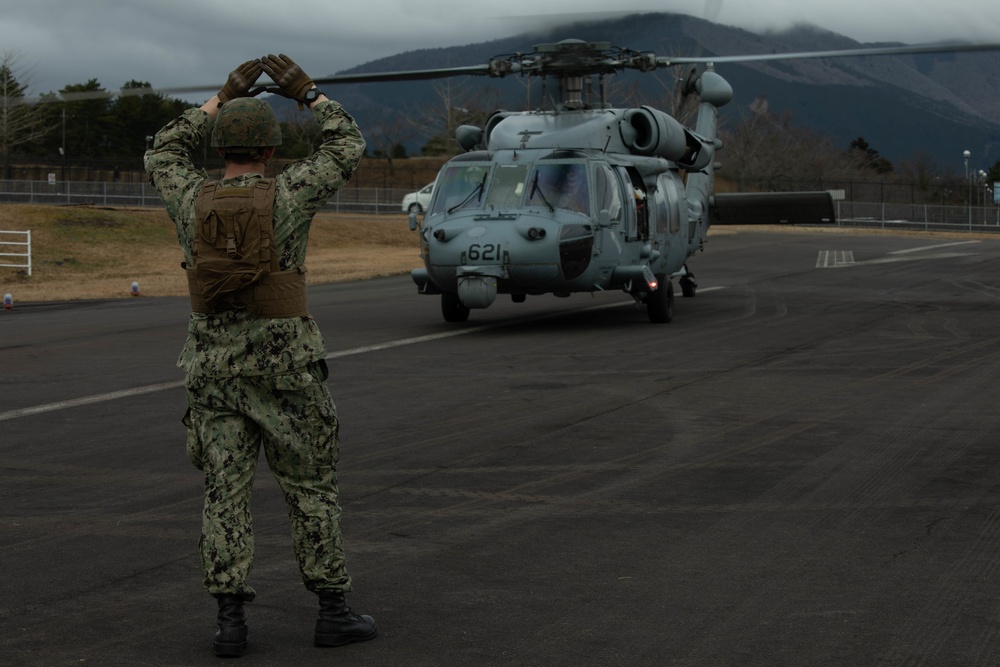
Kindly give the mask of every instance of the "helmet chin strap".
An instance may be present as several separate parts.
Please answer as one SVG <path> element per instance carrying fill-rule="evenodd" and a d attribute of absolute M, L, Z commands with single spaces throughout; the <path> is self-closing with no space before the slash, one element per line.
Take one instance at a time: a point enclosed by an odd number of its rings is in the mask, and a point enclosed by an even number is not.
<path fill-rule="evenodd" d="M 269 160 L 265 155 L 264 149 L 259 149 L 250 153 L 250 158 L 267 166 Z"/>
<path fill-rule="evenodd" d="M 274 155 L 274 146 L 262 146 L 258 148 L 252 148 L 246 151 L 234 152 L 228 151 L 222 148 L 217 149 L 220 157 L 227 162 L 232 162 L 242 164 L 249 162 L 258 162 L 266 167 Z"/>
<path fill-rule="evenodd" d="M 229 152 L 222 149 L 218 149 L 219 154 L 226 162 L 226 177 L 233 176 L 243 173 L 249 173 L 257 170 L 253 168 L 259 164 L 266 168 L 275 151 L 274 147 L 259 147 L 246 152 Z"/>

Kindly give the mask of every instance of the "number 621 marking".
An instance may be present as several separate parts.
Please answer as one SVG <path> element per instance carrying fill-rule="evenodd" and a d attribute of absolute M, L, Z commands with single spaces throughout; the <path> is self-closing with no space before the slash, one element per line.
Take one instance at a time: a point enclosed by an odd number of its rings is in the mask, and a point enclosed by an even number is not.
<path fill-rule="evenodd" d="M 467 251 L 467 257 L 469 261 L 501 261 L 501 244 L 472 244 Z"/>

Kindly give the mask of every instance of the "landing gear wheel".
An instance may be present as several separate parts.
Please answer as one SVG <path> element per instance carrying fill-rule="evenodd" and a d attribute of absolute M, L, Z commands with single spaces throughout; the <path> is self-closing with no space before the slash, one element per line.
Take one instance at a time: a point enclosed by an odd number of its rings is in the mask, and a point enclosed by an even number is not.
<path fill-rule="evenodd" d="M 646 299 L 648 315 L 651 322 L 656 323 L 668 323 L 672 321 L 673 317 L 673 303 L 674 297 L 672 283 L 667 277 L 661 274 L 656 276 L 659 287 L 657 289 L 648 293 Z"/>
<path fill-rule="evenodd" d="M 470 310 L 462 304 L 456 293 L 442 292 L 441 297 L 441 304 L 442 314 L 446 322 L 464 322 L 468 320 L 470 314 Z"/>

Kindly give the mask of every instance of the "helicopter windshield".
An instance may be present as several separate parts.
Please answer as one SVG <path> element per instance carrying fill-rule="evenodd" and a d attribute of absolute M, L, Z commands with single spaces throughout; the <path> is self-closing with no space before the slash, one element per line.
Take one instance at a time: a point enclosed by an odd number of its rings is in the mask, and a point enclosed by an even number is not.
<path fill-rule="evenodd" d="M 559 208 L 590 215 L 590 198 L 586 167 L 579 163 L 538 163 L 528 182 L 528 196 L 525 206 L 545 206 L 551 208 Z"/>
<path fill-rule="evenodd" d="M 490 183 L 486 206 L 499 209 L 517 207 L 519 206 L 525 190 L 525 180 L 527 172 L 527 164 L 499 164 L 494 171 Z"/>
<path fill-rule="evenodd" d="M 462 209 L 472 209 L 481 208 L 483 204 L 483 194 L 487 181 L 489 166 L 485 165 L 454 164 L 446 167 L 439 177 L 436 189 L 438 190 L 430 215 L 453 212 Z"/>

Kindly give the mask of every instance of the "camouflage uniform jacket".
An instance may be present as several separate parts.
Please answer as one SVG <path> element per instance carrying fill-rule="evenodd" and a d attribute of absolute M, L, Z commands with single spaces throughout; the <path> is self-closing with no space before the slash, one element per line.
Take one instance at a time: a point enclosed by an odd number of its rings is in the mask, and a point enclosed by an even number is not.
<path fill-rule="evenodd" d="M 188 374 L 221 377 L 229 376 L 278 374 L 294 370 L 325 357 L 325 346 L 317 324 L 311 317 L 279 319 L 251 318 L 237 310 L 218 314 L 191 313 L 187 339 L 177 364 Z M 337 190 L 349 180 L 364 152 L 365 142 L 354 120 L 334 100 L 315 104 L 312 110 L 322 129 L 323 143 L 312 155 L 287 166 L 277 178 L 273 223 L 274 239 L 282 270 L 302 267 L 305 259 L 309 231 L 313 216 Z M 213 124 L 211 117 L 201 109 L 191 108 L 157 132 L 153 146 L 145 155 L 145 167 L 175 225 L 186 263 L 192 264 L 192 248 L 195 237 L 194 218 L 195 200 L 208 175 L 203 170 L 195 169 L 191 157 L 202 145 Z M 221 181 L 225 186 L 250 186 L 263 176 L 259 174 L 248 174 Z"/>

